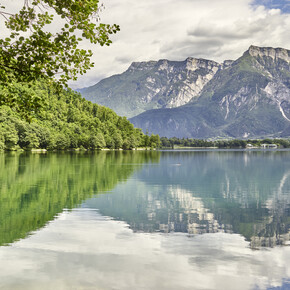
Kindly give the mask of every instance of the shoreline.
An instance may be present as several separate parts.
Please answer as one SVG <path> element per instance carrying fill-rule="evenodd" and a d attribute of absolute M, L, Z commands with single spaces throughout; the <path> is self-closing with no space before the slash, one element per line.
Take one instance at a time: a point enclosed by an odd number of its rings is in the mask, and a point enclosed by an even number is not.
<path fill-rule="evenodd" d="M 19 148 L 12 150 L 0 150 L 0 154 L 2 151 L 3 153 L 16 152 L 24 152 L 39 153 L 58 152 L 92 152 L 111 151 L 156 151 L 159 149 L 153 148 L 145 148 L 141 147 L 143 148 L 124 149 L 121 148 L 117 149 L 104 148 L 98 149 L 80 149 L 82 148 L 68 149 L 52 150 L 33 148 L 29 150 L 20 148 Z"/>

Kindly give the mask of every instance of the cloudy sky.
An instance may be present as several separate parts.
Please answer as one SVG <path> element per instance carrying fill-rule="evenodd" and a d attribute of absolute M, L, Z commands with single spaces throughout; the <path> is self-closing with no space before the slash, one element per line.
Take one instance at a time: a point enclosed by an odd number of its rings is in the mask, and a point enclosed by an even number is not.
<path fill-rule="evenodd" d="M 101 14 L 101 21 L 105 23 L 116 23 L 120 25 L 121 31 L 113 37 L 113 44 L 109 47 L 93 47 L 95 67 L 84 76 L 80 77 L 78 81 L 70 85 L 74 88 L 79 88 L 95 84 L 102 78 L 125 71 L 133 61 L 143 61 L 163 59 L 176 60 L 183 60 L 189 56 L 193 57 L 210 59 L 221 62 L 226 59 L 234 59 L 239 57 L 251 44 L 259 46 L 284 47 L 290 49 L 290 0 L 188 0 L 102 0 L 106 8 Z"/>
<path fill-rule="evenodd" d="M 210 59 L 221 62 L 226 59 L 236 59 L 251 45 L 290 48 L 290 0 L 177 0 L 99 0 L 105 5 L 105 9 L 100 13 L 102 23 L 120 24 L 121 31 L 112 37 L 113 43 L 110 47 L 101 47 L 97 45 L 90 47 L 94 53 L 93 60 L 96 66 L 84 76 L 79 77 L 78 81 L 70 84 L 73 89 L 93 85 L 103 78 L 125 71 L 133 61 L 143 61 L 164 59 L 175 60 L 183 60 L 190 56 L 193 57 Z M 24 2 L 17 0 L 5 1 L 5 4 L 13 9 Z M 87 47 L 86 42 L 82 46 Z"/>

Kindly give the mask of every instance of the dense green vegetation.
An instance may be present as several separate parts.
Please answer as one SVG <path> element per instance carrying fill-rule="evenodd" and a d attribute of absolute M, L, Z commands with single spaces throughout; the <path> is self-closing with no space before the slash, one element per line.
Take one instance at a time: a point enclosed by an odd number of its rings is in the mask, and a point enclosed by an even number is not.
<path fill-rule="evenodd" d="M 83 74 L 94 65 L 90 60 L 93 52 L 79 47 L 80 41 L 87 40 L 93 44 L 108 45 L 112 42 L 108 36 L 115 33 L 119 30 L 119 26 L 99 23 L 99 13 L 102 6 L 98 0 L 84 0 L 80 1 L 68 0 L 64 1 L 44 0 L 23 1 L 22 7 L 15 14 L 15 6 L 10 12 L 11 4 L 9 0 L 1 0 L 0 7 L 0 18 L 6 22 L 0 23 L 1 27 L 4 31 L 4 35 L 10 37 L 0 38 L 0 84 L 8 84 L 14 81 L 24 83 L 36 80 L 40 77 L 57 82 L 65 85 L 69 79 L 76 79 L 77 74 Z"/>
<path fill-rule="evenodd" d="M 70 90 L 58 89 L 51 85 L 38 82 L 33 85 L 24 85 L 18 84 L 14 86 L 14 97 L 17 101 L 14 106 L 10 107 L 5 105 L 5 97 L 10 98 L 9 94 L 5 95 L 5 87 L 0 88 L 0 95 L 2 94 L 2 103 L 0 103 L 0 150 L 12 150 L 37 148 L 51 150 L 74 149 L 78 148 L 91 149 L 100 149 L 104 148 L 115 149 L 132 149 L 138 147 L 145 147 L 150 148 L 159 146 L 159 136 L 151 135 L 150 137 L 143 134 L 140 129 L 135 129 L 131 123 L 124 117 L 120 117 L 110 109 L 90 102 L 84 99 L 78 94 Z M 18 106 L 19 100 L 24 104 Z M 37 100 L 36 105 L 33 100 Z"/>
<path fill-rule="evenodd" d="M 47 0 L 19 1 L 16 6 L 7 0 L 0 0 L 0 27 L 3 32 L 0 38 L 0 106 L 4 104 L 22 111 L 28 117 L 30 111 L 40 109 L 42 99 L 38 94 L 34 95 L 30 89 L 34 82 L 41 80 L 54 85 L 60 90 L 72 79 L 76 80 L 78 75 L 83 74 L 95 64 L 91 62 L 92 51 L 79 46 L 81 41 L 86 40 L 93 44 L 106 45 L 111 45 L 110 35 L 119 31 L 119 26 L 99 23 L 99 13 L 103 5 L 97 0 L 85 0 L 79 1 L 71 0 L 63 1 Z M 35 147 L 38 143 L 36 139 L 30 144 Z M 13 147 L 14 139 L 13 140 L 8 147 Z M 15 11 L 16 7 L 20 10 Z"/>
<path fill-rule="evenodd" d="M 56 215 L 62 212 L 64 208 L 69 209 L 76 207 L 86 199 L 98 193 L 110 190 L 120 181 L 124 181 L 136 170 L 140 169 L 144 163 L 159 161 L 160 153 L 154 151 L 148 152 L 123 151 L 125 152 L 113 151 L 101 151 L 103 152 L 57 153 L 34 154 L 23 152 L 0 153 L 0 245 L 10 243 L 18 239 L 26 237 L 29 232 L 36 230 L 42 227 L 49 221 L 54 219 Z"/>
<path fill-rule="evenodd" d="M 290 139 L 262 139 L 240 140 L 236 139 L 230 140 L 220 140 L 212 141 L 199 139 L 185 138 L 177 138 L 175 137 L 171 138 L 163 137 L 160 139 L 161 143 L 161 147 L 164 148 L 188 147 L 203 147 L 232 148 L 245 148 L 251 144 L 254 147 L 260 147 L 264 144 L 274 144 L 281 148 L 290 148 Z"/>

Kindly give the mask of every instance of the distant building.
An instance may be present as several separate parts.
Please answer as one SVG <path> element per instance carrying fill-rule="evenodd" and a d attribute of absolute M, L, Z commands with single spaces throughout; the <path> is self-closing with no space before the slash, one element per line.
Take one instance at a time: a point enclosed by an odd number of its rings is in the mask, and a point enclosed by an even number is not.
<path fill-rule="evenodd" d="M 265 149 L 268 148 L 274 149 L 278 147 L 276 144 L 261 144 L 261 147 Z"/>

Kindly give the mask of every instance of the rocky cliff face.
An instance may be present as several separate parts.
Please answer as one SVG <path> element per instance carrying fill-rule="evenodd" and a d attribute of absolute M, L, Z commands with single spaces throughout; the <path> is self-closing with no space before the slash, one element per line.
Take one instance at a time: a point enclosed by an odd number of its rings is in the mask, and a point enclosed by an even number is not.
<path fill-rule="evenodd" d="M 81 90 L 82 95 L 89 100 L 111 108 L 121 115 L 132 117 L 131 121 L 138 127 L 163 136 L 190 137 L 198 138 L 225 137 L 245 138 L 258 137 L 290 136 L 290 51 L 282 48 L 261 47 L 251 46 L 241 57 L 234 61 L 228 59 L 221 64 L 205 59 L 188 58 L 184 61 L 174 61 L 164 60 L 144 62 L 135 62 L 123 73 L 103 80 L 94 86 Z"/>
<path fill-rule="evenodd" d="M 233 62 L 224 63 L 210 80 L 204 86 L 197 97 L 186 105 L 173 109 L 150 111 L 131 119 L 135 125 L 145 130 L 167 136 L 204 138 L 215 137 L 231 137 L 242 138 L 276 136 L 289 136 L 290 128 L 290 51 L 282 48 L 263 48 L 252 46 L 240 58 Z"/>
<path fill-rule="evenodd" d="M 282 48 L 263 47 L 259 47 L 255 46 L 251 45 L 253 46 L 250 46 L 248 51 L 244 54 L 248 54 L 257 59 L 262 59 L 266 57 L 268 57 L 272 58 L 273 61 L 282 60 L 289 64 L 289 50 Z"/>
<path fill-rule="evenodd" d="M 203 88 L 213 77 L 218 70 L 224 66 L 213 61 L 201 59 L 188 58 L 184 61 L 172 61 L 164 60 L 144 62 L 133 62 L 127 71 L 122 74 L 113 76 L 103 80 L 94 86 L 81 90 L 82 95 L 87 99 L 113 109 L 120 115 L 131 117 L 150 109 L 163 108 L 172 108 L 181 106 L 191 101 L 198 96 Z"/>

